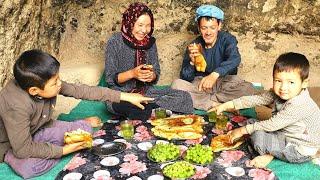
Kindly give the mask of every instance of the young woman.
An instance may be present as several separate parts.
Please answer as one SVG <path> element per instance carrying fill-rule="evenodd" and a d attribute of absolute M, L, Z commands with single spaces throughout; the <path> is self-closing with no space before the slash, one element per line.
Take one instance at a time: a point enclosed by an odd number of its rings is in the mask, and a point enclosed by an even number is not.
<path fill-rule="evenodd" d="M 126 102 L 114 103 L 107 103 L 108 110 L 116 114 L 124 116 L 133 119 L 140 119 L 144 120 L 149 118 L 153 108 L 160 107 L 181 113 L 193 113 L 193 107 L 192 100 L 189 94 L 183 91 L 170 89 L 171 88 L 159 90 L 152 86 L 157 83 L 160 75 L 160 67 L 158 59 L 157 49 L 155 39 L 152 35 L 154 28 L 154 24 L 153 15 L 150 9 L 145 5 L 141 3 L 132 3 L 129 7 L 123 14 L 121 32 L 116 33 L 111 36 L 107 43 L 106 48 L 105 73 L 107 83 L 111 89 L 119 90 L 125 92 L 136 92 L 151 97 L 155 98 L 154 103 L 147 104 L 144 110 L 139 109 Z"/>

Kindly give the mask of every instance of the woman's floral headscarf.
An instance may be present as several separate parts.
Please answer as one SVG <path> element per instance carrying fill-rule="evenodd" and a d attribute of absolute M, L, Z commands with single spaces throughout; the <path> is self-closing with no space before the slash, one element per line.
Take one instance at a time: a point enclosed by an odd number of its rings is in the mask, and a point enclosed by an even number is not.
<path fill-rule="evenodd" d="M 148 49 L 152 46 L 155 41 L 155 39 L 151 36 L 153 32 L 154 28 L 154 22 L 153 15 L 151 11 L 146 5 L 142 3 L 137 2 L 132 4 L 131 4 L 127 10 L 123 13 L 122 24 L 122 25 L 121 29 L 123 38 L 126 44 L 130 46 L 131 48 L 144 50 Z M 135 23 L 139 17 L 146 13 L 150 16 L 151 22 L 151 31 L 146 36 L 143 40 L 139 41 L 133 36 L 132 31 Z"/>
<path fill-rule="evenodd" d="M 137 2 L 130 5 L 127 10 L 123 13 L 121 30 L 124 43 L 128 45 L 130 47 L 136 50 L 135 53 L 135 67 L 140 65 L 142 64 L 146 64 L 146 58 L 145 51 L 150 48 L 151 48 L 154 43 L 155 43 L 155 39 L 152 35 L 154 28 L 154 21 L 152 12 L 146 5 L 142 3 Z M 140 41 L 136 39 L 132 33 L 133 28 L 135 23 L 139 17 L 146 13 L 150 16 L 151 22 L 151 31 L 146 35 L 144 39 Z M 140 89 L 145 85 L 139 81 L 137 81 L 135 90 L 142 91 L 144 91 Z"/>

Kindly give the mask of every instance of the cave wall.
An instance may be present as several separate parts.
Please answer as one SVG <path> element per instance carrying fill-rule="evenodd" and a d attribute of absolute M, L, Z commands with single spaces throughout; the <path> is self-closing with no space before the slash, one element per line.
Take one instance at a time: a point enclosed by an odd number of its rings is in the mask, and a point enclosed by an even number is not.
<path fill-rule="evenodd" d="M 312 65 L 311 74 L 314 78 L 310 85 L 319 85 L 320 79 L 316 78 L 320 65 L 320 0 L 220 0 L 144 0 L 153 11 L 155 19 L 155 28 L 154 35 L 157 39 L 158 50 L 162 73 L 159 84 L 168 84 L 178 76 L 182 60 L 182 55 L 187 45 L 196 35 L 197 28 L 194 19 L 194 11 L 200 4 L 211 3 L 221 7 L 225 12 L 226 18 L 223 29 L 229 31 L 236 36 L 239 42 L 239 48 L 242 58 L 239 75 L 250 81 L 261 82 L 269 87 L 272 65 L 276 57 L 283 52 L 292 51 L 304 53 L 309 59 Z M 106 41 L 112 33 L 119 31 L 121 23 L 121 13 L 134 1 L 130 0 L 5 0 L 0 2 L 0 89 L 12 76 L 12 65 L 20 53 L 27 49 L 36 48 L 42 49 L 56 56 L 60 61 L 63 67 L 69 68 L 64 76 L 73 76 L 74 67 L 90 67 L 97 68 L 101 73 L 104 65 L 104 46 Z M 81 82 L 86 76 L 73 80 Z"/>

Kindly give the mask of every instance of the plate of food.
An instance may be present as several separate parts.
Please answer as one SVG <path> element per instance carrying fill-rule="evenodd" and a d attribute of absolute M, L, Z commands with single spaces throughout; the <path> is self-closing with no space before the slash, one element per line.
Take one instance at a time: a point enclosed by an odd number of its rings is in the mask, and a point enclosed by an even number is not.
<path fill-rule="evenodd" d="M 162 172 L 164 176 L 165 176 L 172 179 L 184 179 L 188 178 L 192 176 L 196 173 L 196 170 L 194 166 L 188 162 L 184 161 L 177 161 L 177 162 L 170 164 L 169 164 L 163 168 Z"/>
<path fill-rule="evenodd" d="M 118 154 L 122 152 L 126 149 L 126 144 L 121 142 L 106 142 L 106 143 L 99 145 L 93 147 L 92 149 L 92 153 L 99 156 L 110 156 Z"/>
<path fill-rule="evenodd" d="M 214 157 L 214 155 L 212 151 L 211 147 L 199 144 L 195 144 L 197 145 L 190 147 L 185 151 L 184 156 L 184 160 L 185 160 L 193 164 L 200 165 L 206 165 L 211 163 Z"/>
<path fill-rule="evenodd" d="M 212 137 L 211 144 L 212 145 L 210 145 L 213 151 L 213 152 L 217 152 L 227 150 L 238 148 L 244 141 L 241 139 L 233 143 L 232 143 L 229 135 L 226 134 L 222 134 L 217 136 L 213 138 Z"/>
<path fill-rule="evenodd" d="M 180 156 L 180 152 L 179 147 L 171 143 L 165 144 L 160 143 L 155 145 L 150 149 L 149 148 L 147 155 L 148 159 L 154 162 L 161 163 L 167 162 L 175 160 Z"/>
<path fill-rule="evenodd" d="M 202 137 L 204 120 L 203 117 L 196 115 L 178 115 L 180 116 L 175 116 L 167 118 L 152 120 L 151 123 L 154 127 L 151 130 L 155 136 L 170 140 L 173 139 L 177 140 L 196 139 Z"/>

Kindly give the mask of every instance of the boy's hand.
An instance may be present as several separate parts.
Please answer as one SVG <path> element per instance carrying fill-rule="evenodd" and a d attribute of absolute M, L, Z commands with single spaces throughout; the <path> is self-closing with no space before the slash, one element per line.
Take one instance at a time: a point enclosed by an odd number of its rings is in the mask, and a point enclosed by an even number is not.
<path fill-rule="evenodd" d="M 142 109 L 144 109 L 144 106 L 140 103 L 148 104 L 149 101 L 153 101 L 155 99 L 153 98 L 145 97 L 140 94 L 136 93 L 127 93 L 121 92 L 120 100 L 129 102 L 134 105 Z"/>
<path fill-rule="evenodd" d="M 248 134 L 245 127 L 241 127 L 230 131 L 227 133 L 230 137 L 231 143 L 233 143 L 243 136 L 243 135 Z"/>
<path fill-rule="evenodd" d="M 98 127 L 102 127 L 103 124 L 100 118 L 96 116 L 92 117 L 85 118 L 85 122 L 90 125 L 92 125 L 90 126 L 94 128 Z"/>
<path fill-rule="evenodd" d="M 86 143 L 84 140 L 83 142 L 79 142 L 70 144 L 67 144 L 63 146 L 63 155 L 64 155 L 74 152 L 81 150 L 86 148 Z"/>
<path fill-rule="evenodd" d="M 223 111 L 232 110 L 235 108 L 233 102 L 231 101 L 227 101 L 229 102 L 226 102 L 217 106 L 214 107 L 209 110 L 207 111 L 209 112 L 214 111 L 219 115 L 220 113 L 221 115 Z"/>

